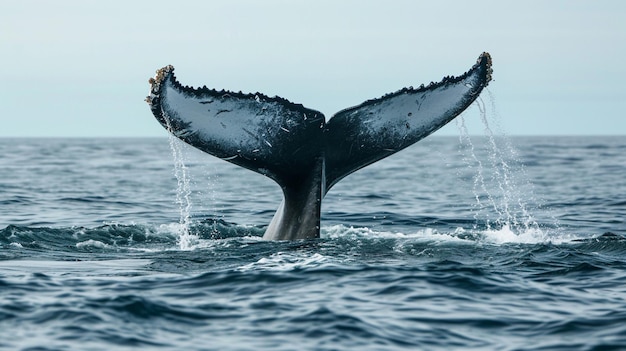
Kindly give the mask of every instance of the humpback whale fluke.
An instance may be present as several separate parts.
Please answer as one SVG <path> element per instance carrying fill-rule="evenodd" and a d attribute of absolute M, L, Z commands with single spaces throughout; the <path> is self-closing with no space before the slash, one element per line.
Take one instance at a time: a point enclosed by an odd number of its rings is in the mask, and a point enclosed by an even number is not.
<path fill-rule="evenodd" d="M 406 88 L 340 111 L 326 121 L 322 113 L 278 97 L 269 97 L 260 93 L 245 93 L 183 86 L 175 79 L 173 66 L 167 66 L 157 71 L 156 77 L 150 79 L 151 91 L 146 100 L 157 120 L 171 133 L 185 142 L 207 153 L 264 175 L 276 181 L 282 187 L 284 198 L 264 235 L 265 239 L 299 239 L 319 237 L 322 199 L 332 186 L 349 174 L 405 148 L 436 131 L 464 111 L 478 96 L 491 79 L 491 56 L 484 52 L 469 71 L 459 77 L 445 77 L 442 81 L 417 88 Z"/>

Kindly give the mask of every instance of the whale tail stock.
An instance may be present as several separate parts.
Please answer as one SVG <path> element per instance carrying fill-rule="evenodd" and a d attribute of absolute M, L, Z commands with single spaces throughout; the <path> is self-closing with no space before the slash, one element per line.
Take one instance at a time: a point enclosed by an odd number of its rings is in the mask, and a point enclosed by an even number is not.
<path fill-rule="evenodd" d="M 483 53 L 469 71 L 459 77 L 446 77 L 440 82 L 417 88 L 406 88 L 340 111 L 327 121 L 322 113 L 278 97 L 269 97 L 260 93 L 246 94 L 227 91 L 183 86 L 175 79 L 173 66 L 167 66 L 157 71 L 156 77 L 150 79 L 151 91 L 146 100 L 157 120 L 171 133 L 185 142 L 207 153 L 269 177 L 282 187 L 284 198 L 265 233 L 265 239 L 298 239 L 319 237 L 322 199 L 332 186 L 349 174 L 405 148 L 429 135 L 449 122 L 471 105 L 491 79 L 491 59 L 489 53 Z"/>

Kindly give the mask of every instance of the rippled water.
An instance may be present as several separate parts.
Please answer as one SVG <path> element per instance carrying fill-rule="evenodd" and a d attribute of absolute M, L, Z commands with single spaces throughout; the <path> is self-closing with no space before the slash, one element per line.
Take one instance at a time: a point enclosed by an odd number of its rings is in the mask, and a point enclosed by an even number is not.
<path fill-rule="evenodd" d="M 480 138 L 430 137 L 407 150 L 349 176 L 329 192 L 323 206 L 322 239 L 291 242 L 264 242 L 260 238 L 280 201 L 280 188 L 265 178 L 175 143 L 180 152 L 177 180 L 167 139 L 0 139 L 0 350 L 127 350 L 136 349 L 181 350 L 405 350 L 618 350 L 626 347 L 626 137 L 584 137 Z M 180 179 L 183 164 L 187 176 Z"/>

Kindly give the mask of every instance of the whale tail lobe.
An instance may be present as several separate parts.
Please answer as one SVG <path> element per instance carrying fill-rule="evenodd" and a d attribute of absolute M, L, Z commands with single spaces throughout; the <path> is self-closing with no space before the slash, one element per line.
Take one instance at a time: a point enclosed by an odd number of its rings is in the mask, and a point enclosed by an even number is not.
<path fill-rule="evenodd" d="M 227 91 L 183 86 L 175 79 L 172 65 L 158 70 L 155 78 L 150 79 L 151 90 L 147 100 L 156 119 L 171 133 L 185 142 L 209 154 L 264 175 L 276 181 L 282 187 L 284 199 L 264 235 L 265 239 L 298 239 L 319 237 L 321 202 L 323 197 L 333 185 L 351 173 L 407 147 L 436 131 L 464 111 L 478 96 L 491 79 L 491 59 L 488 53 L 483 53 L 469 71 L 459 77 L 446 77 L 440 82 L 417 88 L 407 88 L 338 112 L 327 121 L 322 113 L 278 97 L 269 97 L 260 93 L 246 94 Z"/>

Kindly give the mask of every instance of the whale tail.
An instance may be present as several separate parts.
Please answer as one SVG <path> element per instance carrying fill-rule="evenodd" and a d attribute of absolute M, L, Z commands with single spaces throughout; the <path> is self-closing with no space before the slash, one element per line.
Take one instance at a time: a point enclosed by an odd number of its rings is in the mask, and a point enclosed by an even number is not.
<path fill-rule="evenodd" d="M 483 53 L 469 71 L 459 77 L 446 77 L 440 82 L 417 88 L 407 88 L 338 112 L 327 121 L 322 113 L 278 97 L 269 97 L 260 93 L 245 93 L 183 86 L 175 79 L 173 66 L 167 66 L 157 71 L 156 77 L 150 79 L 151 91 L 146 100 L 157 120 L 171 133 L 185 142 L 209 154 L 267 176 L 277 182 L 283 190 L 284 199 L 264 235 L 265 239 L 298 239 L 319 237 L 321 201 L 330 188 L 344 177 L 355 171 L 405 148 L 436 131 L 464 111 L 478 96 L 491 79 L 491 59 L 489 53 Z"/>

